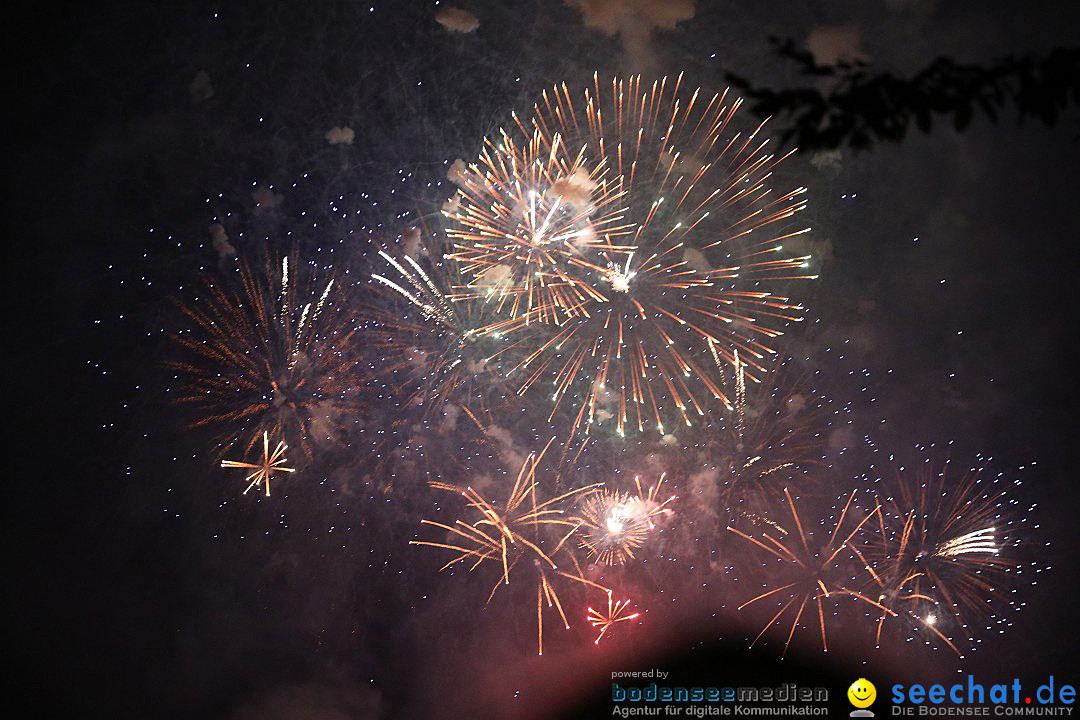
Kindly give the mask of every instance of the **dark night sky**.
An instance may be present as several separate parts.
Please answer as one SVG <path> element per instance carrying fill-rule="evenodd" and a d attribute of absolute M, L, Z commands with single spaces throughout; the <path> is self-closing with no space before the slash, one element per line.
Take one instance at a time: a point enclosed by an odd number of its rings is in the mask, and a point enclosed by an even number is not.
<path fill-rule="evenodd" d="M 543 717 L 560 702 L 572 703 L 612 669 L 647 667 L 704 643 L 716 643 L 716 662 L 752 662 L 775 673 L 774 652 L 748 654 L 730 610 L 714 621 L 700 593 L 664 608 L 597 656 L 583 631 L 541 661 L 533 657 L 530 602 L 511 595 L 481 611 L 486 581 L 434 575 L 439 563 L 405 544 L 416 536 L 423 500 L 371 492 L 366 462 L 336 454 L 267 502 L 243 501 L 167 393 L 171 346 L 164 334 L 179 322 L 173 299 L 219 265 L 205 228 L 222 217 L 240 251 L 268 236 L 360 273 L 371 270 L 370 244 L 400 236 L 418 213 L 432 218 L 446 196 L 446 163 L 476 157 L 481 140 L 555 81 L 581 87 L 594 73 L 687 74 L 689 82 L 718 90 L 727 70 L 769 88 L 814 84 L 769 45 L 768 37 L 789 38 L 819 55 L 863 58 L 875 68 L 910 76 L 940 56 L 976 65 L 1077 44 L 1075 4 L 914 0 L 698 3 L 692 18 L 651 32 L 641 15 L 614 38 L 584 24 L 581 11 L 557 1 L 460 3 L 481 21 L 473 34 L 451 33 L 435 22 L 432 3 L 271 2 L 188 5 L 114 2 L 67 12 L 40 8 L 20 22 L 24 46 L 11 88 L 14 191 L 8 357 L 18 431 L 9 447 L 9 511 L 13 518 L 18 682 L 42 709 L 61 705 L 85 716 L 274 718 L 419 717 L 442 702 L 446 717 Z M 1049 571 L 1036 587 L 1021 586 L 1028 606 L 965 664 L 929 650 L 925 666 L 911 647 L 868 667 L 884 677 L 967 671 L 1038 678 L 1074 672 L 1078 495 L 1075 488 L 1076 247 L 1075 212 L 1080 129 L 1075 102 L 1053 128 L 1005 109 L 995 124 L 980 116 L 962 132 L 940 117 L 931 131 L 862 150 L 803 150 L 786 165 L 781 179 L 810 188 L 808 248 L 821 278 L 800 293 L 811 312 L 784 348 L 821 371 L 822 390 L 851 414 L 854 450 L 835 464 L 835 492 L 853 487 L 855 476 L 890 472 L 860 437 L 913 464 L 918 444 L 945 447 L 958 464 L 989 454 L 995 471 L 1022 478 L 1020 505 L 1039 504 L 1023 552 Z M 252 183 L 283 189 L 284 205 L 270 217 L 253 217 Z M 596 449 L 588 468 L 621 469 L 643 449 Z M 323 133 L 341 124 L 357 131 L 352 146 L 329 146 Z M 191 86 L 205 72 L 214 94 L 198 101 Z M 833 667 L 844 678 L 856 672 L 843 652 Z M 817 661 L 811 645 L 794 663 Z"/>

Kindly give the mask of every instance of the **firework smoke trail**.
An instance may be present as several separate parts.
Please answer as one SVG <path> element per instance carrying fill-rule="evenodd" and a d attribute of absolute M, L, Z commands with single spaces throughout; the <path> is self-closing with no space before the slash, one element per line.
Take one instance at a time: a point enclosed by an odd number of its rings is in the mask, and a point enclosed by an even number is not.
<path fill-rule="evenodd" d="M 702 416 L 713 399 L 731 406 L 722 389 L 715 357 L 730 365 L 737 349 L 750 375 L 761 370 L 761 361 L 773 352 L 766 343 L 781 334 L 786 324 L 800 320 L 801 306 L 761 287 L 807 277 L 808 257 L 785 257 L 781 241 L 806 230 L 789 230 L 787 220 L 804 208 L 803 188 L 775 194 L 767 183 L 781 159 L 767 151 L 769 140 L 759 140 L 760 126 L 750 133 L 733 132 L 731 122 L 741 102 L 724 95 L 680 94 L 680 80 L 643 85 L 639 77 L 612 81 L 610 92 L 602 91 L 598 80 L 576 100 L 564 84 L 546 92 L 529 120 L 514 117 L 522 141 L 508 131 L 486 146 L 480 163 L 466 173 L 449 234 L 455 241 L 454 257 L 473 280 L 461 291 L 463 297 L 497 296 L 519 320 L 516 331 L 542 324 L 547 334 L 515 369 L 522 377 L 519 393 L 541 385 L 553 401 L 552 418 L 565 398 L 575 409 L 572 427 L 588 429 L 610 411 L 618 433 L 650 426 L 664 433 L 665 417 L 689 424 L 691 416 Z"/>
<path fill-rule="evenodd" d="M 613 491 L 605 489 L 590 493 L 581 500 L 578 518 L 580 525 L 580 545 L 595 562 L 610 565 L 621 565 L 635 558 L 635 551 L 642 547 L 655 527 L 654 518 L 667 511 L 667 506 L 676 496 L 672 496 L 661 502 L 657 498 L 666 474 L 662 474 L 657 482 L 646 490 L 642 489 L 639 478 L 635 477 L 636 492 Z"/>
<path fill-rule="evenodd" d="M 333 278 L 318 284 L 309 282 L 306 271 L 301 278 L 287 256 L 276 266 L 268 257 L 262 270 L 242 263 L 238 269 L 239 287 L 208 280 L 204 296 L 180 307 L 194 327 L 172 337 L 188 358 L 168 363 L 182 383 L 176 397 L 200 414 L 194 425 L 216 428 L 221 451 L 238 444 L 244 453 L 251 451 L 264 433 L 300 448 L 306 458 L 311 458 L 314 443 L 338 438 L 347 420 L 362 408 L 362 364 L 352 347 L 357 323 L 341 301 L 340 289 Z"/>
<path fill-rule="evenodd" d="M 545 607 L 556 610 L 566 629 L 570 629 L 570 624 L 558 591 L 558 583 L 563 580 L 609 592 L 606 588 L 586 578 L 575 556 L 569 550 L 571 539 L 579 528 L 579 521 L 567 518 L 560 504 L 577 495 L 595 490 L 596 484 L 569 491 L 543 502 L 537 502 L 536 467 L 552 444 L 551 440 L 542 452 L 528 455 L 504 505 L 495 506 L 473 488 L 433 482 L 432 487 L 461 494 L 467 501 L 466 508 L 477 518 L 471 523 L 459 519 L 452 525 L 424 519 L 422 523 L 442 529 L 448 534 L 448 542 L 409 541 L 413 544 L 451 550 L 459 554 L 441 567 L 440 571 L 461 563 L 468 563 L 470 573 L 486 561 L 496 563 L 501 573 L 486 600 L 490 603 L 501 585 L 510 585 L 512 573 L 515 578 L 528 570 L 513 571 L 519 567 L 535 569 L 537 632 L 538 654 L 543 655 L 543 619 Z M 569 569 L 560 566 L 556 559 L 561 559 L 569 564 Z"/>
<path fill-rule="evenodd" d="M 1006 618 L 992 614 L 995 599 L 1000 604 L 1007 600 L 1006 588 L 1017 583 L 1023 569 L 1012 553 L 1018 545 L 1015 501 L 1010 501 L 999 479 L 985 480 L 981 468 L 971 468 L 954 478 L 947 461 L 939 470 L 928 462 L 912 474 L 901 474 L 893 486 L 883 488 L 871 522 L 857 546 L 872 581 L 866 584 L 866 594 L 877 594 L 880 604 L 895 612 L 881 615 L 876 626 L 876 645 L 880 647 L 886 621 L 890 618 L 904 619 L 903 630 L 921 632 L 927 645 L 939 641 L 961 657 L 977 643 L 973 635 L 977 624 L 993 619 L 1002 624 Z"/>
<path fill-rule="evenodd" d="M 849 495 L 828 538 L 823 542 L 805 529 L 790 493 L 785 489 L 785 495 L 795 530 L 795 536 L 776 524 L 760 533 L 760 540 L 732 527 L 727 529 L 754 544 L 780 563 L 782 583 L 752 598 L 739 606 L 739 610 L 770 597 L 781 607 L 751 642 L 752 646 L 791 609 L 792 618 L 784 646 L 785 655 L 807 606 L 812 605 L 816 609 L 823 650 L 828 652 L 828 644 L 823 600 L 848 596 L 877 608 L 886 614 L 895 615 L 892 611 L 853 588 L 852 568 L 858 569 L 857 554 L 850 542 L 868 522 L 872 515 L 865 515 L 851 532 L 842 537 L 840 533 L 856 493 Z"/>

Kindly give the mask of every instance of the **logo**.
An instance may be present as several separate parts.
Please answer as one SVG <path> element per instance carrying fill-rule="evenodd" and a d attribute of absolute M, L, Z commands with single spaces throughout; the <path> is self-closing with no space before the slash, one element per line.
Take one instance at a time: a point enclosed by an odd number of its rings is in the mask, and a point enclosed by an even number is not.
<path fill-rule="evenodd" d="M 856 709 L 850 713 L 850 717 L 874 717 L 874 713 L 866 709 L 873 704 L 876 698 L 876 688 L 871 682 L 864 678 L 859 678 L 848 688 L 847 695 L 849 701 Z"/>
<path fill-rule="evenodd" d="M 965 683 L 956 683 L 949 686 L 934 684 L 928 687 L 921 684 L 907 686 L 899 684 L 892 686 L 892 715 L 909 716 L 926 716 L 993 715 L 997 716 L 1044 715 L 1070 715 L 1076 696 L 1075 686 L 1055 682 L 1055 677 L 1051 675 L 1047 684 L 1040 685 L 1033 694 L 1030 688 L 1024 689 L 1019 678 L 1013 678 L 1011 683 L 999 683 L 988 686 L 976 681 L 975 676 L 968 674 Z M 991 714 L 990 705 L 994 708 Z"/>

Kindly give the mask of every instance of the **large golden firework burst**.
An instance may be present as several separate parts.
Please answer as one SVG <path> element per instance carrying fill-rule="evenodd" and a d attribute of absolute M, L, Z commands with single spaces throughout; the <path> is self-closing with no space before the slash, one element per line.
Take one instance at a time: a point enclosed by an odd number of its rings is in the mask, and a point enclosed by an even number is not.
<path fill-rule="evenodd" d="M 783 240 L 807 231 L 788 222 L 805 205 L 803 188 L 777 193 L 768 184 L 781 157 L 771 153 L 758 128 L 737 132 L 734 119 L 741 102 L 726 92 L 708 97 L 699 90 L 684 92 L 680 79 L 646 84 L 634 76 L 602 90 L 599 81 L 575 97 L 564 84 L 547 91 L 527 121 L 515 116 L 516 128 L 487 143 L 480 160 L 461 174 L 461 191 L 449 212 L 454 253 L 469 281 L 458 293 L 463 297 L 489 297 L 518 319 L 516 332 L 540 334 L 528 338 L 532 348 L 514 370 L 520 377 L 518 392 L 541 392 L 552 397 L 552 416 L 564 401 L 572 404 L 574 430 L 611 419 L 618 433 L 650 426 L 663 433 L 665 423 L 703 415 L 714 399 L 730 406 L 719 377 L 719 365 L 734 363 L 737 350 L 750 373 L 760 372 L 771 341 L 800 316 L 801 306 L 776 293 L 788 280 L 808 278 L 808 256 L 784 252 Z"/>

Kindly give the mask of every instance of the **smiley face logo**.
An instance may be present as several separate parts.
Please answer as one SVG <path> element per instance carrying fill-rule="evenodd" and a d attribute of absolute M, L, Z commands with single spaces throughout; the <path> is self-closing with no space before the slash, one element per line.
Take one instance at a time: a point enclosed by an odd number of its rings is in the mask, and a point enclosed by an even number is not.
<path fill-rule="evenodd" d="M 864 678 L 860 678 L 853 683 L 848 689 L 847 694 L 849 700 L 854 707 L 862 709 L 866 708 L 873 704 L 876 698 L 876 688 L 872 683 Z"/>

